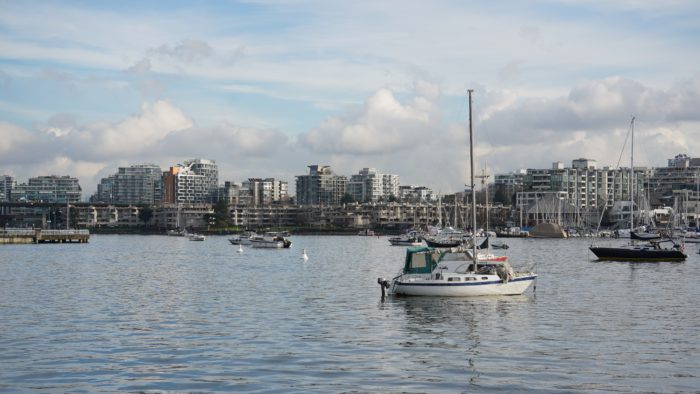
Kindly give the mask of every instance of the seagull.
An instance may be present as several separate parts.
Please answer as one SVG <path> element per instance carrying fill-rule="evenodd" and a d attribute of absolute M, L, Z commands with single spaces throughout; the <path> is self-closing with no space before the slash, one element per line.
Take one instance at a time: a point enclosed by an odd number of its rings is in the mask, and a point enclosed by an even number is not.
<path fill-rule="evenodd" d="M 306 249 L 303 249 L 302 256 L 302 260 L 307 261 L 308 259 L 308 257 L 306 253 Z"/>

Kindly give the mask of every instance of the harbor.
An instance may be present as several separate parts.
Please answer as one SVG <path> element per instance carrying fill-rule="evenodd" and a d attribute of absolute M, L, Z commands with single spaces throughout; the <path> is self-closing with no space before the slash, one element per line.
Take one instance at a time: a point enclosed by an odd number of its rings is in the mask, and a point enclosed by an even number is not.
<path fill-rule="evenodd" d="M 208 236 L 206 242 L 191 242 L 185 237 L 121 235 L 95 235 L 82 247 L 29 245 L 0 248 L 0 293 L 2 317 L 0 321 L 0 391 L 25 392 L 293 392 L 421 392 L 440 393 L 481 392 L 694 392 L 700 383 L 697 367 L 698 325 L 700 289 L 695 280 L 700 274 L 700 257 L 695 247 L 685 262 L 665 263 L 596 262 L 587 239 L 509 239 L 510 248 L 504 252 L 517 270 L 537 263 L 538 283 L 522 295 L 486 297 L 388 297 L 383 303 L 376 277 L 397 272 L 404 265 L 406 248 L 391 246 L 387 236 L 291 236 L 291 249 L 260 249 L 230 244 L 227 236 Z"/>

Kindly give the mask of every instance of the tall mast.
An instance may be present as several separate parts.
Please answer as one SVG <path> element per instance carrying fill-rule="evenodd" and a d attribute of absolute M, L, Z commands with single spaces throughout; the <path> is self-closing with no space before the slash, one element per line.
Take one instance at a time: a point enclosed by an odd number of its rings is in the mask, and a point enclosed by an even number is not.
<path fill-rule="evenodd" d="M 477 272 L 478 258 L 476 248 L 476 198 L 474 176 L 474 157 L 473 148 L 474 144 L 473 140 L 472 119 L 472 97 L 473 89 L 468 89 L 469 103 L 469 126 L 470 148 L 470 183 L 472 198 L 472 250 L 474 262 L 474 271 Z"/>
<path fill-rule="evenodd" d="M 635 118 L 633 115 L 631 122 L 631 154 L 630 177 L 630 197 L 631 201 L 630 214 L 630 232 L 634 232 L 634 191 L 635 187 L 634 178 L 634 124 Z"/>

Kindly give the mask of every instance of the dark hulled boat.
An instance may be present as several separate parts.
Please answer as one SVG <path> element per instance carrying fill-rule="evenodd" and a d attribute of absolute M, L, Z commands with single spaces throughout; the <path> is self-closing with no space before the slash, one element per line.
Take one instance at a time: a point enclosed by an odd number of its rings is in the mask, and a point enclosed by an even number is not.
<path fill-rule="evenodd" d="M 614 247 L 592 246 L 589 248 L 596 256 L 600 260 L 627 261 L 680 261 L 684 260 L 688 257 L 684 252 L 682 246 L 677 244 L 670 239 L 663 241 L 653 241 L 647 244 L 641 245 L 626 245 Z M 670 242 L 674 245 L 669 248 L 661 247 L 662 242 Z"/>

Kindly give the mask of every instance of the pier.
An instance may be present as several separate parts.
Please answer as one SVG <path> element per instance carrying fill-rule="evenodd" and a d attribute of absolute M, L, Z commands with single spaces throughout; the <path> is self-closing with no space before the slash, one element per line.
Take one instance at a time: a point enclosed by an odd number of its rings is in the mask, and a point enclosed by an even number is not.
<path fill-rule="evenodd" d="M 0 244 L 26 244 L 49 243 L 87 243 L 90 236 L 89 230 L 59 230 L 37 229 L 6 228 L 0 230 Z"/>

